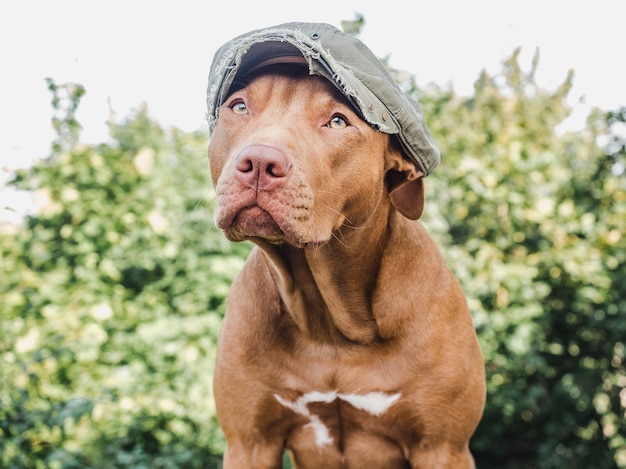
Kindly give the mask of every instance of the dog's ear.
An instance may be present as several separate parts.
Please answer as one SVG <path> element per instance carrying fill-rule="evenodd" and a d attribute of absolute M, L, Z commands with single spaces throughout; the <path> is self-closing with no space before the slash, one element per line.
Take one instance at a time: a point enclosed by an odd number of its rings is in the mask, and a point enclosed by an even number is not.
<path fill-rule="evenodd" d="M 385 177 L 386 187 L 391 199 L 392 205 L 404 216 L 412 220 L 417 220 L 422 216 L 424 208 L 424 187 L 423 180 L 424 176 L 423 172 L 418 169 L 414 163 L 403 158 L 401 152 L 392 150 L 388 157 Z"/>

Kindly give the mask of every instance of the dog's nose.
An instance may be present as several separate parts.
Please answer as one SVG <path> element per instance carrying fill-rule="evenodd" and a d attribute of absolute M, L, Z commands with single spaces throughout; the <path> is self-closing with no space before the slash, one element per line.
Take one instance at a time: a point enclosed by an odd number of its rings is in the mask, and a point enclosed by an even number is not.
<path fill-rule="evenodd" d="M 291 167 L 290 161 L 280 149 L 269 146 L 256 144 L 245 147 L 238 155 L 235 162 L 235 166 L 236 176 L 245 184 L 251 187 L 257 187 L 257 189 L 271 190 L 276 185 L 287 175 Z"/>

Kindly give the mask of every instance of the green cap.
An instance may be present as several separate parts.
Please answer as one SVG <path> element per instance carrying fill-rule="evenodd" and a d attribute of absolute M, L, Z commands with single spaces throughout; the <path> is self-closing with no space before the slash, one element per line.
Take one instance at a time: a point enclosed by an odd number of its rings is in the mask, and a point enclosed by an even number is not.
<path fill-rule="evenodd" d="M 309 73 L 322 76 L 330 81 L 343 93 L 359 115 L 376 130 L 396 136 L 408 157 L 415 162 L 425 175 L 430 174 L 440 161 L 440 153 L 426 125 L 420 104 L 400 89 L 383 64 L 360 40 L 343 32 L 329 24 L 301 23 L 288 23 L 253 31 L 237 37 L 224 45 L 216 52 L 211 66 L 207 94 L 208 119 L 210 132 L 214 130 L 219 108 L 226 97 L 235 78 L 241 77 L 267 64 L 308 62 Z"/>

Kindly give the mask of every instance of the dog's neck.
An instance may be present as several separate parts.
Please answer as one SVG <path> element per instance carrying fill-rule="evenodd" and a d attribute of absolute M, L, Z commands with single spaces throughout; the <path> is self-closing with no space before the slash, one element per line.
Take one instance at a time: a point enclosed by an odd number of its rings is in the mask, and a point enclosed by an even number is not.
<path fill-rule="evenodd" d="M 388 227 L 403 222 L 401 215 L 393 210 L 380 216 L 385 219 L 379 223 L 373 223 L 366 228 L 341 232 L 326 244 L 313 248 L 296 248 L 286 244 L 275 246 L 259 241 L 255 241 L 264 253 L 286 309 L 302 333 L 315 341 L 326 342 L 346 341 L 364 344 L 379 340 L 381 336 L 372 307 L 372 297 L 376 288 L 385 246 L 391 241 Z"/>

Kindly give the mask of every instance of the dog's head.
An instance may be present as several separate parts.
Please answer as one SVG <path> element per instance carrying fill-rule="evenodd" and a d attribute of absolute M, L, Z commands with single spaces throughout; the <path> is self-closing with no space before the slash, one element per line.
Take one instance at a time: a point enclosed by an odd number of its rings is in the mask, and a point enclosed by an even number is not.
<path fill-rule="evenodd" d="M 324 24 L 294 23 L 249 33 L 225 45 L 217 52 L 212 66 L 207 97 L 209 122 L 212 135 L 209 151 L 212 173 L 217 195 L 216 223 L 233 240 L 260 237 L 279 243 L 285 241 L 296 245 L 317 244 L 327 241 L 340 226 L 362 227 L 388 192 L 390 204 L 406 217 L 417 220 L 423 211 L 423 177 L 431 172 L 439 161 L 439 153 L 424 123 L 420 106 L 397 87 L 381 62 L 358 40 Z"/>

